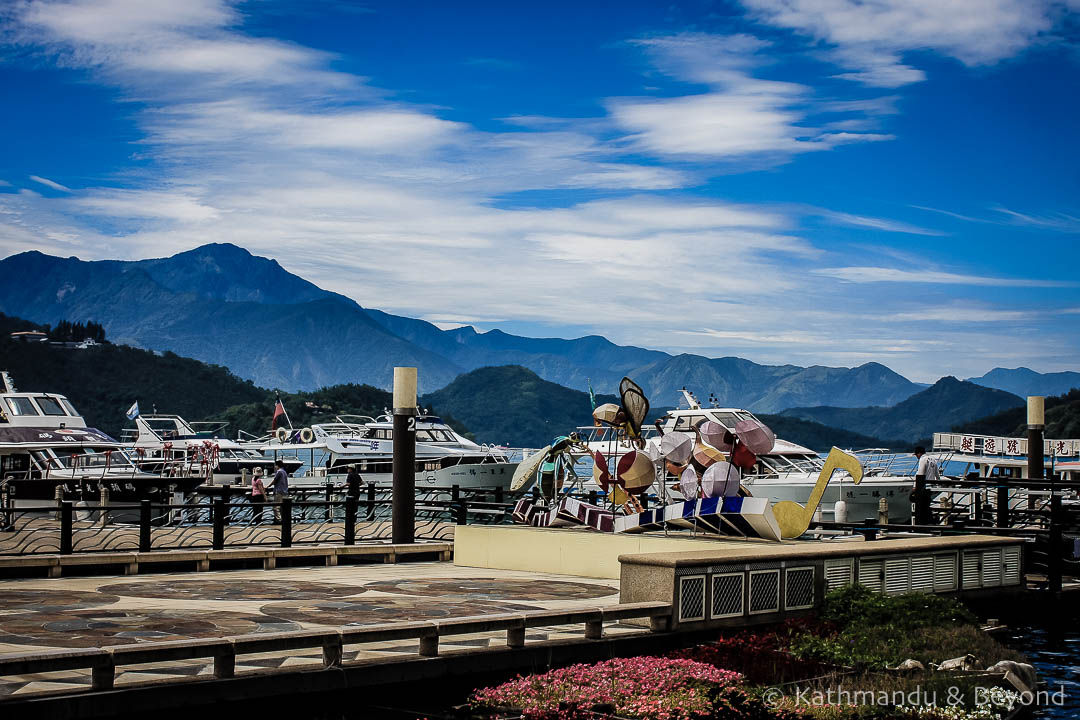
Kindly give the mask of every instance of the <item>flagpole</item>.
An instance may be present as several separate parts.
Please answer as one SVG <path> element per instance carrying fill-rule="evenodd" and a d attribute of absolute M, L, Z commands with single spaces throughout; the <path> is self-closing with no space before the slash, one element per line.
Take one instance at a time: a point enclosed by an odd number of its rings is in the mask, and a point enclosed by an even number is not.
<path fill-rule="evenodd" d="M 293 426 L 285 408 L 284 403 L 281 401 L 279 393 L 277 396 L 277 402 L 280 403 L 283 412 L 289 425 L 289 429 L 292 430 Z"/>

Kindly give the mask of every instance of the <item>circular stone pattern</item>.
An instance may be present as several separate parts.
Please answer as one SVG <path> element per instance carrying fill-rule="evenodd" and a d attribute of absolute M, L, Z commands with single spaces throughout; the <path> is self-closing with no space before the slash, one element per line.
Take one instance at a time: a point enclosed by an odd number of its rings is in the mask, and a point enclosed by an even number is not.
<path fill-rule="evenodd" d="M 475 578 L 461 579 L 457 578 L 428 578 L 370 582 L 364 586 L 369 590 L 397 594 L 431 597 L 477 598 L 487 600 L 545 601 L 554 600 L 582 600 L 609 596 L 618 593 L 618 590 L 604 585 L 561 581 L 538 581 L 519 579 Z"/>
<path fill-rule="evenodd" d="M 113 595 L 89 591 L 41 589 L 0 589 L 0 611 L 24 610 L 35 611 L 57 611 L 82 609 L 115 603 L 119 598 Z"/>
<path fill-rule="evenodd" d="M 217 611 L 163 610 L 159 611 L 142 609 L 118 610 L 101 609 L 64 612 L 26 612 L 0 617 L 0 642 L 6 643 L 73 648 L 84 648 L 136 643 L 142 641 L 159 641 L 230 636 L 250 633 L 284 631 L 301 629 L 295 623 L 264 615 Z"/>
<path fill-rule="evenodd" d="M 537 608 L 518 604 L 489 602 L 456 598 L 451 600 L 434 602 L 424 598 L 403 598 L 382 596 L 375 598 L 351 598 L 305 602 L 274 603 L 262 607 L 262 613 L 298 622 L 332 626 L 353 625 L 366 625 L 392 622 L 425 620 L 450 617 L 460 617 L 532 610 Z"/>
<path fill-rule="evenodd" d="M 101 587 L 102 591 L 130 597 L 194 600 L 242 601 L 293 600 L 303 600 L 354 595 L 365 592 L 365 587 L 290 580 L 193 580 L 168 579 L 152 581 L 122 583 Z"/>

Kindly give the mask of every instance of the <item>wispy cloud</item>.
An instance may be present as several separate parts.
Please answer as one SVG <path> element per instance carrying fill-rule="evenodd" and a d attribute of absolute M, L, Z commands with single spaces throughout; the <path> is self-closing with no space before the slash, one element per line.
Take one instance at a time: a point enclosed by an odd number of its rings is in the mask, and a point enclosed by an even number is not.
<path fill-rule="evenodd" d="M 999 206 L 994 209 L 1008 218 L 1010 224 L 1069 233 L 1080 233 L 1080 217 L 1061 213 L 1038 215 L 1018 212 L 1004 207 Z"/>
<path fill-rule="evenodd" d="M 884 267 L 865 266 L 861 267 L 845 267 L 823 268 L 812 270 L 816 274 L 831 277 L 853 283 L 899 283 L 922 284 L 963 285 L 976 286 L 1049 288 L 1062 287 L 1079 287 L 1080 283 L 1031 279 L 969 275 L 922 269 L 912 270 Z"/>
<path fill-rule="evenodd" d="M 889 232 L 933 236 L 944 236 L 948 234 L 942 231 L 921 227 L 898 221 L 857 215 L 827 210 L 821 210 L 817 213 L 822 217 L 839 224 L 856 227 L 860 227 Z"/>
<path fill-rule="evenodd" d="M 30 175 L 29 179 L 35 182 L 59 191 L 66 192 L 71 192 L 69 188 L 59 183 L 49 179 L 35 175 Z"/>
<path fill-rule="evenodd" d="M 850 70 L 838 76 L 874 87 L 898 87 L 926 79 L 925 72 L 904 62 L 904 53 L 916 50 L 933 50 L 972 66 L 992 64 L 1018 54 L 1054 27 L 1055 9 L 1062 4 L 1056 0 L 876 0 L 742 0 L 744 5 L 762 22 L 797 32 L 829 45 L 828 59 Z"/>
<path fill-rule="evenodd" d="M 1063 212 L 1049 213 L 1040 213 L 1020 212 L 999 205 L 991 208 L 991 210 L 1005 217 L 977 217 L 931 207 L 916 205 L 910 207 L 943 215 L 968 222 L 1002 225 L 1020 226 L 1044 230 L 1067 233 L 1080 233 L 1080 217 Z"/>

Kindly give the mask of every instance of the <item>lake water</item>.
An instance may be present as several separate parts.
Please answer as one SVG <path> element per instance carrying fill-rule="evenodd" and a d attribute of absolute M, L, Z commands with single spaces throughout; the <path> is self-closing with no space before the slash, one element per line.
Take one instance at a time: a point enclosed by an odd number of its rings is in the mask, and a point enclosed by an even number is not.
<path fill-rule="evenodd" d="M 1025 654 L 1037 669 L 1041 680 L 1047 684 L 1047 689 L 1053 693 L 1064 688 L 1064 701 L 1062 705 L 1051 704 L 1039 710 L 1034 717 L 1051 719 L 1074 720 L 1080 717 L 1080 620 L 1075 612 L 1072 616 L 1052 625 L 1012 625 L 1009 635 L 1001 640 L 1007 645 Z"/>

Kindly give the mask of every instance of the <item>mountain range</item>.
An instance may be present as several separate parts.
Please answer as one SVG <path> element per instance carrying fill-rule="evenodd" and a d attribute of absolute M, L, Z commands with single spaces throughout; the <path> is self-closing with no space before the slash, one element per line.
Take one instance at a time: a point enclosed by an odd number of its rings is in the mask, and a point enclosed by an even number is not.
<path fill-rule="evenodd" d="M 948 431 L 954 426 L 978 418 L 982 418 L 1026 404 L 1022 398 L 1004 391 L 985 387 L 946 376 L 930 387 L 891 407 L 844 408 L 827 406 L 791 408 L 780 414 L 879 438 L 901 438 L 910 442 L 931 437 L 934 432 Z"/>
<path fill-rule="evenodd" d="M 988 387 L 1004 390 L 1023 397 L 1031 395 L 1054 396 L 1063 395 L 1076 388 L 1080 388 L 1080 373 L 1074 372 L 1039 373 L 1024 366 L 1014 369 L 996 368 L 977 378 L 968 378 L 968 382 Z"/>
<path fill-rule="evenodd" d="M 548 381 L 577 390 L 586 390 L 589 380 L 598 392 L 614 392 L 624 374 L 641 384 L 656 406 L 677 404 L 682 386 L 694 390 L 700 396 L 713 392 L 719 403 L 769 413 L 789 408 L 825 405 L 837 407 L 889 406 L 901 402 L 924 388 L 882 365 L 870 362 L 855 368 L 759 364 L 736 357 L 710 358 L 617 345 L 598 335 L 573 339 L 520 337 L 497 330 L 481 333 L 469 326 L 445 331 L 428 322 L 359 306 L 354 300 L 325 290 L 285 270 L 274 260 L 258 257 L 233 244 L 210 244 L 165 258 L 136 261 L 93 261 L 53 257 L 33 250 L 1 260 L 0 311 L 41 323 L 94 320 L 102 323 L 113 342 L 177 354 L 228 367 L 232 372 L 261 386 L 297 391 L 345 383 L 362 383 L 389 389 L 394 365 L 417 366 L 422 393 L 440 389 L 462 374 L 486 366 L 521 365 Z M 989 372 L 985 383 L 996 381 Z"/>

